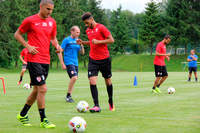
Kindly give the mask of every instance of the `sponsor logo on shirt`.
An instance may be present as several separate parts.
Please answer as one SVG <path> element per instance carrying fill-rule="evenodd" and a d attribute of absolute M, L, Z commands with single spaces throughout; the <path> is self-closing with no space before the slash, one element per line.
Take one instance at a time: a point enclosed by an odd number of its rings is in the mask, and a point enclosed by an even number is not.
<path fill-rule="evenodd" d="M 47 25 L 46 21 L 45 23 L 44 21 L 42 24 L 43 27 L 46 27 Z"/>
<path fill-rule="evenodd" d="M 40 25 L 40 23 L 35 23 L 35 27 L 36 26 Z"/>
<path fill-rule="evenodd" d="M 53 24 L 50 20 L 49 25 L 51 28 L 53 25 Z"/>

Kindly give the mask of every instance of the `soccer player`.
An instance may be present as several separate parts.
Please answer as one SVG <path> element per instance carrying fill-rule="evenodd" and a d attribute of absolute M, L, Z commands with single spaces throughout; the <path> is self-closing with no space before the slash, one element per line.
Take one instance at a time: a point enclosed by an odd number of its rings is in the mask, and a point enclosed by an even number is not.
<path fill-rule="evenodd" d="M 165 59 L 170 60 L 170 57 L 168 56 L 172 55 L 170 53 L 166 54 L 166 45 L 170 43 L 171 39 L 169 35 L 166 35 L 162 41 L 157 44 L 156 49 L 156 55 L 154 61 L 155 75 L 156 77 L 153 88 L 152 87 L 152 92 L 155 93 L 161 93 L 160 89 L 159 88 L 162 83 L 167 79 L 168 75 L 165 63 Z"/>
<path fill-rule="evenodd" d="M 22 81 L 24 73 L 26 72 L 27 66 L 27 60 L 28 50 L 29 49 L 25 48 L 21 51 L 20 55 L 20 59 L 22 62 L 23 63 L 22 68 L 20 75 L 20 79 L 17 84 L 20 85 Z"/>
<path fill-rule="evenodd" d="M 187 59 L 188 63 L 189 71 L 188 81 L 190 82 L 191 80 L 192 72 L 194 72 L 195 78 L 196 83 L 198 81 L 197 72 L 197 63 L 198 57 L 195 53 L 195 50 L 192 50 L 190 51 L 191 55 L 189 55 Z"/>
<path fill-rule="evenodd" d="M 47 91 L 46 81 L 48 73 L 50 61 L 50 52 L 49 54 L 50 46 L 50 41 L 57 50 L 58 53 L 61 49 L 59 45 L 56 37 L 57 31 L 56 21 L 52 18 L 50 16 L 54 8 L 54 4 L 52 0 L 41 0 L 39 13 L 32 16 L 30 16 L 24 19 L 22 23 L 18 29 L 15 33 L 15 37 L 23 46 L 27 48 L 29 52 L 27 58 L 28 56 L 28 68 L 31 80 L 31 84 L 33 87 L 33 89 L 31 93 L 28 97 L 25 104 L 20 113 L 20 114 L 17 115 L 17 119 L 25 126 L 31 126 L 27 113 L 35 101 L 37 101 L 38 109 L 40 116 L 41 120 L 40 127 L 45 128 L 55 128 L 56 126 L 48 121 L 48 120 L 45 114 L 45 95 Z M 24 40 L 23 36 L 22 35 L 24 34 L 27 33 L 28 42 Z"/>
<path fill-rule="evenodd" d="M 107 46 L 107 44 L 111 44 L 115 42 L 109 30 L 103 25 L 96 22 L 95 21 L 91 13 L 88 12 L 82 15 L 82 19 L 85 24 L 86 27 L 88 27 L 86 31 L 89 41 L 83 41 L 80 39 L 77 40 L 77 43 L 82 44 L 89 45 L 90 47 L 89 59 L 88 70 L 88 75 L 90 86 L 90 88 L 94 103 L 94 107 L 90 109 L 90 112 L 100 112 L 101 110 L 99 104 L 98 98 L 98 94 L 97 85 L 96 87 L 97 82 L 98 72 L 100 71 L 105 80 L 105 83 L 107 87 L 108 96 L 109 98 L 108 103 L 109 101 L 109 107 L 110 111 L 114 111 L 115 110 L 113 102 L 113 88 L 111 79 L 112 75 L 111 70 L 111 61 L 109 52 Z"/>
<path fill-rule="evenodd" d="M 62 43 L 61 46 L 61 52 L 65 51 L 64 52 L 64 62 L 63 59 L 62 54 L 59 54 L 59 59 L 61 63 L 62 67 L 63 70 L 67 69 L 68 77 L 69 75 L 70 81 L 68 87 L 68 91 L 65 99 L 66 99 L 67 102 L 72 103 L 74 102 L 71 95 L 73 90 L 74 86 L 75 83 L 78 78 L 78 55 L 80 50 L 80 52 L 83 56 L 85 52 L 84 49 L 83 45 L 80 45 L 76 43 L 76 41 L 78 38 L 80 34 L 80 30 L 78 26 L 73 26 L 70 31 L 71 31 L 71 35 L 65 38 Z"/>

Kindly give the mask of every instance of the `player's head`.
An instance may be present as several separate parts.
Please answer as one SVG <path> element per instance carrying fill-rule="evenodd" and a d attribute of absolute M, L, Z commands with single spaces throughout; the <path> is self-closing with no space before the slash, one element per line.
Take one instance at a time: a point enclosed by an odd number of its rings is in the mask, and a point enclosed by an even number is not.
<path fill-rule="evenodd" d="M 164 43 L 167 44 L 169 44 L 171 40 L 171 39 L 170 35 L 165 35 L 164 39 Z"/>
<path fill-rule="evenodd" d="M 82 20 L 85 24 L 86 27 L 93 28 L 94 22 L 95 22 L 93 17 L 91 13 L 89 12 L 87 12 L 82 15 Z"/>
<path fill-rule="evenodd" d="M 54 2 L 51 0 L 41 0 L 40 5 L 40 14 L 43 18 L 47 18 L 52 14 L 54 7 Z"/>
<path fill-rule="evenodd" d="M 190 51 L 191 55 L 194 55 L 195 54 L 195 50 L 193 49 Z"/>
<path fill-rule="evenodd" d="M 80 34 L 80 30 L 78 26 L 72 26 L 70 32 L 71 30 L 71 36 L 74 38 L 78 38 Z"/>

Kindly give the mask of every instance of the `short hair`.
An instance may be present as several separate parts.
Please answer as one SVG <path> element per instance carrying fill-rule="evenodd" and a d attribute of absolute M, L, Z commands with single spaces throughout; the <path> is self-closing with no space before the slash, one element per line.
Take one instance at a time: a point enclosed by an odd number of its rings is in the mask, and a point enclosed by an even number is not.
<path fill-rule="evenodd" d="M 75 25 L 76 26 L 72 26 L 70 30 L 71 31 L 75 31 L 76 28 L 80 29 L 79 28 L 79 27 Z"/>
<path fill-rule="evenodd" d="M 82 20 L 85 21 L 87 19 L 91 19 L 89 18 L 93 17 L 91 13 L 89 12 L 87 12 L 82 15 Z"/>
<path fill-rule="evenodd" d="M 164 39 L 171 39 L 170 35 L 166 34 L 168 35 L 165 35 Z"/>
<path fill-rule="evenodd" d="M 40 5 L 50 4 L 54 5 L 54 4 L 53 0 L 41 0 Z"/>

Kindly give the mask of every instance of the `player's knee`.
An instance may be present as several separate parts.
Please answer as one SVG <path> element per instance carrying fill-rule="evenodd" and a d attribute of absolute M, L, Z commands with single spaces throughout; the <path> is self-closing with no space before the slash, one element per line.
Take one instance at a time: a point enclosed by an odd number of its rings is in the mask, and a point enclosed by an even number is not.
<path fill-rule="evenodd" d="M 79 77 L 75 76 L 71 78 L 72 80 L 76 81 L 78 78 Z"/>
<path fill-rule="evenodd" d="M 111 85 L 112 83 L 111 78 L 107 79 L 105 79 L 106 86 L 107 85 Z"/>
<path fill-rule="evenodd" d="M 45 87 L 39 87 L 38 92 L 41 93 L 46 93 L 47 92 L 47 88 Z"/>

